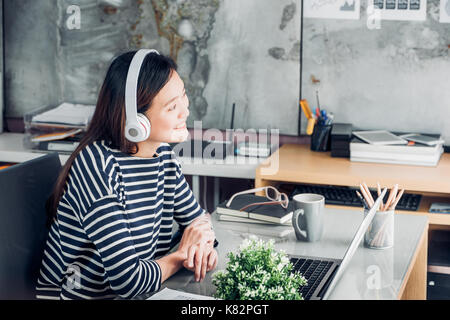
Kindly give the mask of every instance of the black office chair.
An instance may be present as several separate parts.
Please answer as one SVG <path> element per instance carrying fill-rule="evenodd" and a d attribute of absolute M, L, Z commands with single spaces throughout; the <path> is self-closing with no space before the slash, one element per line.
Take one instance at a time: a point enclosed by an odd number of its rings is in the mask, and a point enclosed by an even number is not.
<path fill-rule="evenodd" d="M 0 170 L 0 299 L 35 299 L 35 289 L 40 268 L 45 243 L 48 232 L 46 221 L 45 204 L 52 191 L 55 182 L 61 168 L 61 164 L 57 153 L 52 153 Z"/>

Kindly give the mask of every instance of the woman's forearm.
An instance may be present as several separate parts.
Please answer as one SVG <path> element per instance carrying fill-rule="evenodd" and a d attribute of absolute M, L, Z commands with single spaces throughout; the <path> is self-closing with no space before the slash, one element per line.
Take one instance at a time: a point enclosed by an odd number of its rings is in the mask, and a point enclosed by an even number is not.
<path fill-rule="evenodd" d="M 186 258 L 185 255 L 177 250 L 177 251 L 174 252 L 154 261 L 160 266 L 161 272 L 161 283 L 165 282 L 167 279 L 180 270 L 183 266 L 183 262 Z"/>

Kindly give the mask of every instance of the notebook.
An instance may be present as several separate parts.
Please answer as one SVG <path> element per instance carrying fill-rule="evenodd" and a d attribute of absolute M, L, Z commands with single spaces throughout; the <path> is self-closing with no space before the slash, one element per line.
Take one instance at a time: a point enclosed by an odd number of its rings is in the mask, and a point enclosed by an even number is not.
<path fill-rule="evenodd" d="M 353 131 L 353 135 L 366 142 L 370 144 L 377 145 L 386 145 L 407 144 L 408 141 L 390 132 L 383 130 L 376 130 L 374 131 Z"/>
<path fill-rule="evenodd" d="M 227 230 L 235 231 L 241 234 L 245 234 L 247 236 L 251 235 L 255 235 L 259 237 L 264 237 L 275 238 L 273 237 L 281 238 L 289 235 L 295 232 L 293 228 L 292 225 L 276 225 L 272 224 L 268 229 L 266 223 L 265 227 L 260 227 L 262 226 L 257 224 L 239 223 L 228 223 L 226 226 Z"/>
<path fill-rule="evenodd" d="M 249 204 L 255 203 L 271 201 L 265 197 L 258 196 L 250 194 L 243 194 L 234 198 L 230 206 L 231 207 L 226 207 L 227 200 L 218 205 L 216 210 L 218 214 L 247 218 L 270 222 L 279 224 L 283 224 L 290 221 L 292 217 L 294 209 L 292 201 L 289 204 L 287 209 L 283 208 L 280 204 L 266 205 L 256 205 L 248 208 L 246 212 L 239 210 Z"/>
<path fill-rule="evenodd" d="M 245 217 L 241 217 L 225 214 L 218 214 L 216 211 L 219 220 L 221 221 L 234 222 L 248 223 L 252 224 L 261 225 L 271 225 L 276 226 L 280 225 L 285 226 L 291 226 L 292 228 L 292 221 L 290 220 L 282 224 L 278 223 L 271 222 L 263 220 L 259 220 Z"/>

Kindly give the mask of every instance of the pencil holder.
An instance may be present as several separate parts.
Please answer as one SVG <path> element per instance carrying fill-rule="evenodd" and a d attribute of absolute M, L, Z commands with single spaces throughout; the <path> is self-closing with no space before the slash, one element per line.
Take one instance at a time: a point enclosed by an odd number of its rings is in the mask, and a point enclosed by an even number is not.
<path fill-rule="evenodd" d="M 365 234 L 364 239 L 364 246 L 368 248 L 379 249 L 385 249 L 393 247 L 394 241 L 394 216 L 395 212 L 393 209 L 389 211 L 377 211 L 374 216 L 374 217 Z M 364 217 L 370 211 L 366 210 L 364 212 Z"/>
<path fill-rule="evenodd" d="M 321 125 L 317 124 L 314 128 L 311 138 L 311 150 L 314 151 L 330 151 L 331 149 L 331 142 L 330 135 L 332 126 L 330 125 Z"/>

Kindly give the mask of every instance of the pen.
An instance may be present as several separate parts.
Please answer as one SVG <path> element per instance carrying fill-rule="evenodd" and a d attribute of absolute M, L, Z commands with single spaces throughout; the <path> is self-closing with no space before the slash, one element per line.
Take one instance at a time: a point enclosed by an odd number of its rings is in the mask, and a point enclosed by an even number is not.
<path fill-rule="evenodd" d="M 322 109 L 320 113 L 321 113 L 321 124 L 326 125 L 328 119 L 327 115 L 326 110 L 324 110 Z"/>

